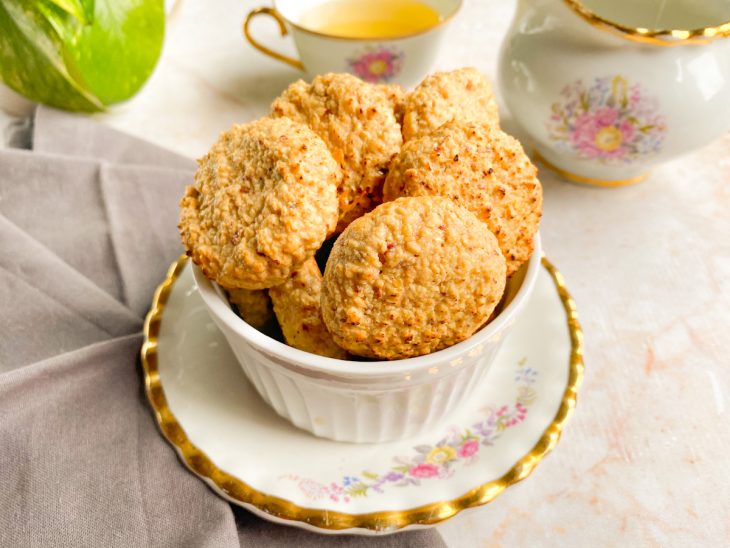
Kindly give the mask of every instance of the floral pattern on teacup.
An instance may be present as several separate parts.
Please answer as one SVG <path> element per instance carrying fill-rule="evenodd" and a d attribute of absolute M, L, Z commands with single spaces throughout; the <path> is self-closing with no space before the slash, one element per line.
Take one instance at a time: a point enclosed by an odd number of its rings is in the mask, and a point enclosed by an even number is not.
<path fill-rule="evenodd" d="M 402 51 L 384 46 L 368 46 L 347 61 L 350 70 L 358 77 L 368 82 L 375 83 L 387 82 L 391 80 L 399 74 L 401 70 L 405 55 Z"/>
<path fill-rule="evenodd" d="M 640 157 L 656 153 L 661 150 L 666 131 L 665 119 L 659 111 L 658 101 L 646 94 L 639 83 L 630 84 L 623 76 L 608 76 L 595 79 L 593 85 L 587 86 L 580 79 L 567 86 L 561 92 L 561 99 L 552 104 L 552 111 L 547 126 L 550 138 L 564 151 L 577 153 L 580 158 L 595 160 L 603 164 L 630 163 Z"/>
<path fill-rule="evenodd" d="M 515 402 L 511 405 L 487 406 L 482 409 L 483 417 L 467 427 L 451 427 L 443 438 L 435 443 L 415 446 L 411 455 L 393 457 L 394 464 L 386 471 L 379 473 L 364 470 L 360 474 L 346 475 L 340 480 L 327 483 L 294 475 L 286 475 L 281 478 L 296 481 L 301 492 L 310 500 L 329 499 L 334 502 L 349 503 L 352 498 L 384 493 L 386 489 L 393 487 L 420 486 L 424 480 L 431 480 L 451 477 L 458 466 L 475 462 L 483 451 L 494 444 L 506 430 L 516 426 L 525 420 L 531 404 L 535 401 L 536 395 L 533 385 L 536 381 L 537 371 L 525 365 L 526 360 L 522 359 L 516 372 L 514 379 L 517 386 Z"/>

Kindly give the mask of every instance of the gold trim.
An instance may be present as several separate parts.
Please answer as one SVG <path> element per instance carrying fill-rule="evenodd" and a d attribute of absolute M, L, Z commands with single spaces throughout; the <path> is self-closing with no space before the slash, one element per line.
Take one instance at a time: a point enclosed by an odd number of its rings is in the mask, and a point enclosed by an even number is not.
<path fill-rule="evenodd" d="M 250 23 L 255 16 L 260 15 L 268 15 L 274 19 L 277 23 L 282 37 L 286 36 L 288 32 L 283 16 L 274 8 L 260 7 L 252 10 L 247 15 L 243 25 L 243 33 L 248 42 L 256 49 L 269 56 L 275 59 L 283 62 L 303 72 L 304 68 L 302 61 L 277 52 L 271 49 L 254 39 L 249 30 Z"/>
<path fill-rule="evenodd" d="M 548 168 L 567 180 L 577 183 L 602 187 L 619 187 L 633 185 L 644 181 L 652 172 L 647 172 L 632 178 L 616 180 L 607 180 L 582 176 L 563 169 L 557 166 L 546 159 L 535 148 L 533 151 L 533 157 Z"/>
<path fill-rule="evenodd" d="M 458 5 L 452 13 L 438 22 L 434 25 L 425 29 L 415 32 L 396 36 L 382 37 L 349 37 L 325 33 L 313 30 L 295 23 L 279 12 L 279 13 L 286 23 L 300 31 L 318 37 L 348 41 L 358 41 L 362 42 L 373 41 L 382 41 L 399 40 L 413 37 L 421 35 L 431 31 L 444 25 L 451 21 L 462 9 L 464 2 L 460 0 Z M 276 3 L 274 0 L 274 6 L 276 9 Z"/>
<path fill-rule="evenodd" d="M 564 0 L 565 4 L 574 12 L 590 24 L 600 29 L 629 40 L 646 44 L 664 46 L 691 45 L 705 44 L 713 40 L 730 36 L 730 20 L 716 26 L 688 30 L 672 29 L 650 29 L 625 26 L 601 17 L 587 7 L 579 0 Z"/>
<path fill-rule="evenodd" d="M 193 445 L 169 408 L 161 382 L 158 369 L 157 343 L 164 310 L 174 283 L 186 265 L 187 257 L 182 256 L 170 268 L 164 281 L 158 288 L 152 300 L 152 307 L 145 320 L 144 329 L 145 341 L 140 349 L 146 393 L 162 434 L 177 451 L 184 465 L 199 477 L 216 485 L 230 500 L 252 505 L 276 518 L 301 522 L 318 528 L 335 531 L 353 528 L 360 528 L 377 531 L 394 531 L 413 524 L 428 525 L 435 524 L 454 516 L 462 510 L 488 503 L 508 487 L 529 476 L 543 457 L 553 449 L 558 442 L 566 422 L 576 407 L 577 391 L 581 384 L 584 371 L 582 330 L 578 320 L 576 306 L 566 287 L 564 278 L 554 266 L 543 256 L 542 263 L 553 279 L 565 311 L 571 340 L 570 368 L 568 382 L 560 407 L 551 423 L 531 450 L 500 478 L 475 488 L 453 500 L 437 502 L 406 510 L 353 514 L 302 507 L 284 499 L 258 491 L 239 479 L 218 468 L 205 453 Z"/>

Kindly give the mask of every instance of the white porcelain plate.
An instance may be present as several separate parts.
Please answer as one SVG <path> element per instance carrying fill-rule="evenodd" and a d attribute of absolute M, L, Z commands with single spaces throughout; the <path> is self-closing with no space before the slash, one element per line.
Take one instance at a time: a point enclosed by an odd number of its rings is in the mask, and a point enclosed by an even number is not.
<path fill-rule="evenodd" d="M 431 432 L 401 441 L 378 444 L 351 444 L 317 438 L 282 419 L 262 401 L 247 380 L 225 340 L 208 315 L 195 286 L 187 260 L 178 260 L 157 292 L 146 325 L 142 357 L 147 393 L 161 430 L 188 468 L 220 495 L 270 520 L 325 533 L 381 534 L 433 525 L 465 509 L 488 503 L 506 487 L 526 477 L 557 442 L 562 428 L 575 405 L 576 392 L 582 378 L 581 334 L 574 306 L 560 275 L 545 258 L 531 301 L 501 348 L 485 385 Z"/>

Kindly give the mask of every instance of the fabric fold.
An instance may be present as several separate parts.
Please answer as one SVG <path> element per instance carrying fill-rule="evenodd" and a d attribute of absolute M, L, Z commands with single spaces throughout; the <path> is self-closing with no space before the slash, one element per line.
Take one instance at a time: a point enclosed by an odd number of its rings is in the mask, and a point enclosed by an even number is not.
<path fill-rule="evenodd" d="M 0 212 L 21 229 L 55 253 L 71 267 L 77 270 L 117 300 L 122 300 L 122 283 L 117 270 L 105 211 L 99 183 L 99 164 L 92 161 L 41 154 L 23 150 L 2 150 L 0 154 Z"/>
<path fill-rule="evenodd" d="M 0 318 L 0 371 L 11 370 L 48 357 L 113 337 L 138 332 L 142 326 L 141 318 L 103 291 L 18 227 L 0 215 L 0 281 L 0 301 L 4 307 Z"/>
<path fill-rule="evenodd" d="M 116 262 L 122 279 L 125 301 L 138 315 L 144 315 L 149 308 L 152 294 L 159 283 L 163 280 L 168 267 L 183 251 L 177 231 L 178 216 L 177 203 L 182 195 L 184 187 L 191 179 L 191 175 L 186 171 L 134 166 L 125 166 L 104 164 L 101 168 L 100 177 L 102 194 L 106 209 Z"/>

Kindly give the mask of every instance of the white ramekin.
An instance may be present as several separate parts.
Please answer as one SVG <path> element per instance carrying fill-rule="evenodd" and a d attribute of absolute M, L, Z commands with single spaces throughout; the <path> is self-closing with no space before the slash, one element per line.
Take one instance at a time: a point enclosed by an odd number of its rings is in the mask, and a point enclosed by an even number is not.
<path fill-rule="evenodd" d="M 505 304 L 499 314 L 485 327 L 463 342 L 431 354 L 402 360 L 370 362 L 348 361 L 317 356 L 288 346 L 254 329 L 234 313 L 221 289 L 205 277 L 196 265 L 193 270 L 200 293 L 214 321 L 222 331 L 247 376 L 264 400 L 280 415 L 295 425 L 318 436 L 349 442 L 380 442 L 404 438 L 426 430 L 450 412 L 485 379 L 496 354 L 510 328 L 522 311 L 531 294 L 540 268 L 541 256 L 540 240 L 537 235 L 533 257 L 508 282 Z"/>

